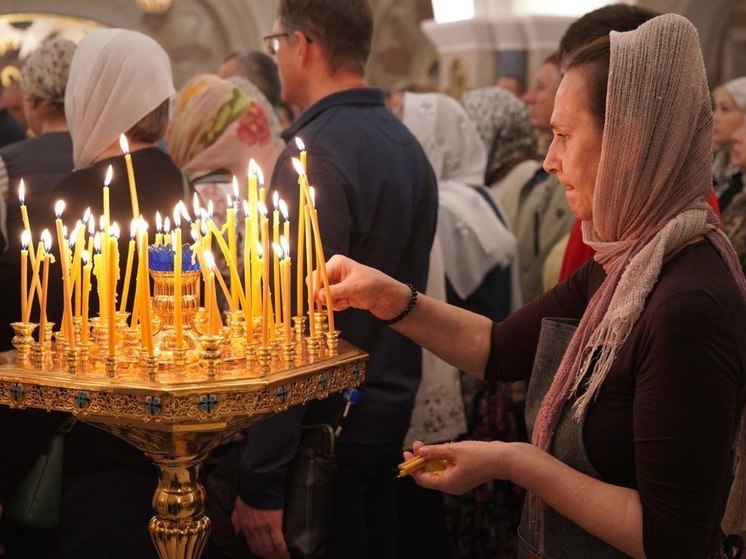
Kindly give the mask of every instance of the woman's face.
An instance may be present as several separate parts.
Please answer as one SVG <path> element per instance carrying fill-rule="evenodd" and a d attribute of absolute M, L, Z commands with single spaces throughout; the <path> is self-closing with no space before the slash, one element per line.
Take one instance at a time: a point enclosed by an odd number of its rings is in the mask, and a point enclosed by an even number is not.
<path fill-rule="evenodd" d="M 744 121 L 744 113 L 736 104 L 731 94 L 726 89 L 720 88 L 713 91 L 713 122 L 714 120 L 713 138 L 714 146 L 717 148 L 728 146 L 732 143 L 732 135 L 736 130 Z"/>
<path fill-rule="evenodd" d="M 593 196 L 601 153 L 602 134 L 601 125 L 591 113 L 587 88 L 586 68 L 574 68 L 566 73 L 558 89 L 550 124 L 553 134 L 553 139 L 544 162 L 544 167 L 547 172 L 556 174 L 560 183 L 565 187 L 568 204 L 570 209 L 576 217 L 584 221 L 590 221 L 592 217 Z"/>
<path fill-rule="evenodd" d="M 732 145 L 730 151 L 731 159 L 731 163 L 737 167 L 743 172 L 746 172 L 746 120 L 742 125 L 738 127 L 732 135 Z"/>

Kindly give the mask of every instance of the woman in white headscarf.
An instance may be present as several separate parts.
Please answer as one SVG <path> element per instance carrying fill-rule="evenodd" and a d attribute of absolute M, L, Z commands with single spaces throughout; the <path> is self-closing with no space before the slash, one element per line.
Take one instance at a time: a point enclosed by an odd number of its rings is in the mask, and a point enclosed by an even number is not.
<path fill-rule="evenodd" d="M 441 301 L 449 301 L 495 320 L 501 320 L 521 304 L 516 259 L 516 240 L 506 227 L 503 216 L 486 188 L 482 187 L 487 161 L 487 151 L 474 124 L 464 109 L 456 100 L 443 94 L 406 92 L 403 98 L 402 120 L 421 144 L 438 180 L 439 200 L 438 224 L 431 254 L 427 290 L 429 296 Z M 416 439 L 430 443 L 449 441 L 464 435 L 469 438 L 519 440 L 521 430 L 506 384 L 486 385 L 466 376 L 460 382 L 458 369 L 423 349 L 422 381 L 416 397 L 410 428 L 403 446 L 408 450 Z M 516 525 L 520 511 L 521 495 L 508 485 L 481 488 L 459 499 L 446 499 L 451 557 L 473 557 L 481 550 L 509 549 L 512 539 L 509 535 Z M 443 504 L 436 497 L 409 489 L 407 494 L 401 496 L 407 507 L 435 512 Z M 418 521 L 407 522 L 406 531 L 425 525 L 423 532 L 430 530 L 437 518 L 420 516 Z M 433 553 L 446 552 L 448 546 L 430 537 L 426 545 L 435 546 Z M 423 540 L 415 535 L 411 539 L 422 552 Z M 483 526 L 499 524 L 507 529 L 485 530 Z M 415 549 L 399 549 L 402 556 L 414 553 Z"/>
<path fill-rule="evenodd" d="M 79 43 L 72 61 L 65 99 L 65 108 L 73 143 L 73 157 L 76 170 L 61 181 L 53 191 L 51 201 L 66 200 L 65 220 L 73 223 L 82 216 L 88 206 L 96 217 L 102 213 L 102 188 L 107 168 L 113 167 L 113 180 L 109 186 L 111 215 L 124 232 L 129 230 L 133 214 L 125 160 L 119 144 L 120 135 L 125 134 L 131 151 L 140 213 L 153 225 L 156 210 L 168 216 L 180 200 L 191 201 L 192 191 L 185 177 L 168 156 L 155 145 L 165 134 L 168 121 L 170 99 L 174 92 L 170 62 L 167 54 L 157 42 L 141 33 L 122 29 L 91 30 Z M 78 423 L 66 437 L 65 466 L 66 477 L 63 485 L 61 525 L 58 530 L 62 548 L 57 556 L 81 559 L 107 557 L 157 557 L 145 526 L 152 515 L 150 503 L 157 480 L 157 471 L 139 450 L 102 430 Z M 120 237 L 120 254 L 126 254 L 129 237 L 126 233 Z M 134 284 L 128 292 L 134 298 Z M 52 316 L 61 315 L 61 307 Z"/>
<path fill-rule="evenodd" d="M 743 185 L 742 172 L 732 161 L 733 134 L 740 128 L 746 115 L 746 77 L 741 77 L 729 81 L 712 91 L 712 98 L 714 123 L 713 132 L 713 147 L 715 152 L 713 164 L 713 176 L 720 205 L 720 210 L 724 211 L 730 203 L 735 194 L 739 192 Z"/>
<path fill-rule="evenodd" d="M 385 320 L 403 315 L 394 328 L 473 375 L 495 381 L 531 377 L 526 417 L 533 444 L 471 441 L 433 446 L 414 445 L 414 453 L 428 460 L 447 460 L 444 472 L 416 472 L 415 478 L 420 485 L 458 494 L 490 479 L 507 479 L 530 491 L 520 531 L 524 553 L 531 557 L 561 558 L 674 557 L 725 557 L 720 524 L 733 472 L 733 456 L 743 448 L 743 413 L 746 395 L 746 282 L 736 255 L 706 201 L 711 189 L 712 114 L 697 31 L 684 17 L 666 13 L 628 33 L 611 33 L 575 55 L 559 87 L 551 123 L 555 135 L 544 165 L 563 183 L 571 210 L 583 221 L 584 238 L 596 251 L 596 256 L 566 281 L 525 306 L 499 324 L 414 294 L 409 287 L 342 257 L 333 257 L 327 267 L 335 309 L 358 306 Z"/>

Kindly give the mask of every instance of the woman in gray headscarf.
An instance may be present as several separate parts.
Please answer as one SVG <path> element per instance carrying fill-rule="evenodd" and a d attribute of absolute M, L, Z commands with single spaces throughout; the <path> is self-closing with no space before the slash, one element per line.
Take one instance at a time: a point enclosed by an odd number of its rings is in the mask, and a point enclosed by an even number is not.
<path fill-rule="evenodd" d="M 746 381 L 746 282 L 736 254 L 706 201 L 711 191 L 712 112 L 698 35 L 693 25 L 681 16 L 666 13 L 627 33 L 612 32 L 575 54 L 558 89 L 551 122 L 554 137 L 544 165 L 564 186 L 570 209 L 582 220 L 583 236 L 597 254 L 568 279 L 498 324 L 434 301 L 372 269 L 335 255 L 327 266 L 334 308 L 340 310 L 350 306 L 366 309 L 382 320 L 397 318 L 396 330 L 475 376 L 499 380 L 531 377 L 526 413 L 532 444 L 472 441 L 431 446 L 413 445 L 413 452 L 427 461 L 446 460 L 443 472 L 415 471 L 419 485 L 456 494 L 493 479 L 513 481 L 530 492 L 520 530 L 523 550 L 528 557 L 585 559 L 648 558 L 726 558 L 720 524 L 732 477 L 735 455 L 742 472 Z"/>
<path fill-rule="evenodd" d="M 729 81 L 712 92 L 714 125 L 713 134 L 713 144 L 715 152 L 713 164 L 713 174 L 721 212 L 725 211 L 735 195 L 739 193 L 743 187 L 743 170 L 734 164 L 732 149 L 734 141 L 733 136 L 745 122 L 746 114 L 746 76 Z"/>

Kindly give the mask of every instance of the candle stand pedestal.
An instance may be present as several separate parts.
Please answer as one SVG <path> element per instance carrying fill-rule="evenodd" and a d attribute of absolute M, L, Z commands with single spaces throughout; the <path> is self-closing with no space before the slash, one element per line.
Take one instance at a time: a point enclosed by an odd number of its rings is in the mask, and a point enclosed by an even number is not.
<path fill-rule="evenodd" d="M 359 385 L 364 379 L 366 354 L 341 340 L 337 352 L 327 351 L 310 358 L 305 346 L 300 343 L 292 363 L 282 357 L 272 360 L 266 368 L 240 358 L 221 362 L 219 367 L 204 367 L 186 371 L 159 365 L 153 357 L 137 367 L 117 368 L 111 363 L 95 366 L 78 365 L 73 376 L 64 362 L 37 368 L 30 361 L 22 363 L 14 352 L 5 353 L 0 367 L 0 405 L 62 411 L 122 438 L 145 453 L 160 470 L 160 480 L 153 499 L 154 515 L 149 524 L 149 531 L 161 559 L 198 559 L 201 555 L 210 531 L 210 519 L 204 514 L 206 493 L 198 478 L 200 466 L 214 448 L 251 424 L 299 404 Z M 211 339 L 207 349 L 214 350 Z"/>

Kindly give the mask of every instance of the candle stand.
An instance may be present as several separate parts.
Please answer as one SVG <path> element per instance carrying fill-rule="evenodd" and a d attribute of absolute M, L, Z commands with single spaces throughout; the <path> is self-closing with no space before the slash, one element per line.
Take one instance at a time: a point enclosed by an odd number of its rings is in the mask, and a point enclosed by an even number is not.
<path fill-rule="evenodd" d="M 222 362 L 211 375 L 208 365 L 198 374 L 160 367 L 152 381 L 147 367 L 133 369 L 109 379 L 105 368 L 79 367 L 72 375 L 64 363 L 40 370 L 12 351 L 0 366 L 0 404 L 16 408 L 34 408 L 69 412 L 78 419 L 103 429 L 125 440 L 145 453 L 160 469 L 160 481 L 153 498 L 154 515 L 148 527 L 161 559 L 195 559 L 200 557 L 209 534 L 210 522 L 204 513 L 206 493 L 198 478 L 200 466 L 214 448 L 251 424 L 293 406 L 360 384 L 364 376 L 366 354 L 341 341 L 338 352 L 321 354 L 311 360 L 302 343 L 296 346 L 295 363 L 289 366 L 284 357 L 271 362 L 268 371 L 261 373 L 258 367 L 238 360 Z"/>

